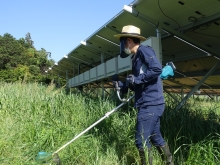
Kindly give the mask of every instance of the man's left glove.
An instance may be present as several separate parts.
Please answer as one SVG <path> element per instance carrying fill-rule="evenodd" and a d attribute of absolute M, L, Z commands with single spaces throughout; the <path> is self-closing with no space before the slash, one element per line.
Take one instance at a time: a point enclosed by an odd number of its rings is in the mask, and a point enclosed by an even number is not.
<path fill-rule="evenodd" d="M 135 77 L 133 74 L 129 74 L 126 78 L 126 86 L 128 86 L 132 85 L 133 87 L 134 83 Z"/>

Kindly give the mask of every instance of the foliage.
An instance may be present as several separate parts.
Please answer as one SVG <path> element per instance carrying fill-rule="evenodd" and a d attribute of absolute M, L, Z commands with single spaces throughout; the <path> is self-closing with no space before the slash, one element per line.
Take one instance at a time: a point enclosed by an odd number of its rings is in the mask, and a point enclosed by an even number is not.
<path fill-rule="evenodd" d="M 0 80 L 7 82 L 14 82 L 20 80 L 32 81 L 36 81 L 39 82 L 43 80 L 46 75 L 46 70 L 47 72 L 48 68 L 54 65 L 54 60 L 50 59 L 48 59 L 48 52 L 46 52 L 46 50 L 42 48 L 41 50 L 36 50 L 33 45 L 34 42 L 31 40 L 30 33 L 27 34 L 25 38 L 16 39 L 10 34 L 7 33 L 2 36 L 0 34 Z"/>
<path fill-rule="evenodd" d="M 0 147 L 0 164 L 37 164 L 35 159 L 39 151 L 53 152 L 62 146 L 103 116 L 107 112 L 114 108 L 117 104 L 109 98 L 103 100 L 97 97 L 82 96 L 78 91 L 74 90 L 67 94 L 63 89 L 57 89 L 52 85 L 45 87 L 38 84 L 20 83 L 0 83 Z M 189 104 L 182 108 L 177 112 L 173 110 L 173 101 L 166 97 L 167 104 L 166 109 L 161 122 L 162 131 L 170 146 L 175 159 L 175 164 L 180 165 L 184 164 L 191 165 L 196 165 L 200 164 L 207 165 L 214 165 L 220 163 L 220 134 L 219 115 L 217 115 L 220 110 L 218 102 L 210 102 L 205 106 L 210 110 L 204 112 L 201 107 L 194 108 L 193 101 L 189 100 Z M 125 105 L 119 111 L 114 113 L 78 139 L 59 152 L 59 155 L 63 164 L 74 165 L 82 165 L 86 164 L 101 165 L 139 165 L 139 160 L 138 153 L 134 143 L 134 130 L 136 118 L 136 110 Z M 162 164 L 159 156 L 155 151 L 154 158 L 154 164 Z M 199 105 L 201 100 L 195 100 L 194 102 Z"/>

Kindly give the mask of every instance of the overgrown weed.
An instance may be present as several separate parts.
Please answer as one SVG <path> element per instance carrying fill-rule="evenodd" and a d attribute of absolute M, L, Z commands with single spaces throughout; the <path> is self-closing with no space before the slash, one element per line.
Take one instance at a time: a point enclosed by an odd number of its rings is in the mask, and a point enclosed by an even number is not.
<path fill-rule="evenodd" d="M 1 123 L 0 132 L 0 164 L 36 164 L 35 157 L 39 151 L 53 152 L 73 138 L 75 136 L 99 119 L 107 112 L 114 108 L 120 103 L 116 97 L 111 98 L 116 95 L 113 91 L 111 97 L 103 99 L 98 98 L 96 92 L 92 92 L 91 95 L 82 95 L 81 93 L 73 91 L 66 93 L 64 88 L 58 89 L 52 84 L 46 87 L 37 84 L 21 83 L 1 83 L 0 92 L 0 125 Z M 176 165 L 188 164 L 192 165 L 196 164 L 219 164 L 220 154 L 220 139 L 219 135 L 220 129 L 219 124 L 219 102 L 210 101 L 209 106 L 207 101 L 205 110 L 201 105 L 200 100 L 189 100 L 186 105 L 177 111 L 173 110 L 178 101 L 166 95 L 166 108 L 161 120 L 161 126 L 162 132 L 169 145 L 174 156 Z M 119 110 L 103 121 L 87 133 L 59 152 L 63 164 L 74 165 L 112 165 L 139 165 L 139 159 L 138 153 L 134 143 L 134 136 L 136 117 L 136 112 L 131 102 Z M 154 149 L 154 163 L 161 164 L 160 157 Z M 176 98 L 181 99 L 178 95 Z"/>

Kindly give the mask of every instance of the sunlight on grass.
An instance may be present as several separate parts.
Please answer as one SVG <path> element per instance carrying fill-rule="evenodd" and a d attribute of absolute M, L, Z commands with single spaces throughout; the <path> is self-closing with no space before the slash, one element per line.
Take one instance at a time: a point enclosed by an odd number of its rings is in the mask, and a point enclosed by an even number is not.
<path fill-rule="evenodd" d="M 16 83 L 12 84 L 8 83 L 1 83 L 0 92 L 0 126 L 0 164 L 6 165 L 9 164 L 37 164 L 35 159 L 39 151 L 53 152 L 59 148 L 96 121 L 102 117 L 107 112 L 116 107 L 116 102 L 109 99 L 101 100 L 100 98 L 83 96 L 75 92 L 66 93 L 64 89 L 57 89 L 52 85 L 46 87 L 36 84 Z M 191 100 L 182 108 L 178 111 L 173 110 L 176 104 L 169 96 L 166 96 L 166 109 L 161 122 L 161 127 L 163 135 L 168 142 L 175 159 L 175 164 L 203 164 L 212 165 L 220 163 L 220 128 L 219 117 L 220 111 L 218 102 L 199 100 Z M 103 121 L 87 133 L 59 152 L 59 155 L 63 164 L 74 165 L 81 165 L 85 164 L 98 165 L 139 165 L 139 159 L 138 153 L 134 143 L 134 130 L 136 119 L 136 111 L 132 107 L 124 106 L 117 112 Z M 161 164 L 160 157 L 154 149 L 154 164 Z"/>

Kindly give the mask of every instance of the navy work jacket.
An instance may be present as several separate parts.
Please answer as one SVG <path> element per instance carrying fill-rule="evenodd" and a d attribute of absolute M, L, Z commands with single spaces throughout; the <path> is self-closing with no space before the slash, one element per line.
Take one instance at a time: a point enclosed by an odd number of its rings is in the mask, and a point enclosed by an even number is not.
<path fill-rule="evenodd" d="M 162 71 L 162 67 L 158 59 L 155 54 L 154 50 L 150 47 L 148 46 L 140 45 L 135 55 L 132 56 L 132 72 L 135 77 L 134 81 L 135 103 L 135 107 L 138 108 L 143 107 L 149 105 L 153 105 L 164 104 L 164 100 L 162 84 L 161 80 L 160 75 Z"/>

